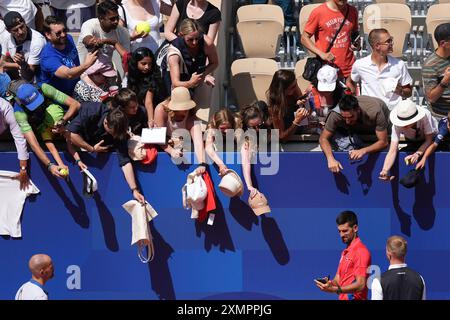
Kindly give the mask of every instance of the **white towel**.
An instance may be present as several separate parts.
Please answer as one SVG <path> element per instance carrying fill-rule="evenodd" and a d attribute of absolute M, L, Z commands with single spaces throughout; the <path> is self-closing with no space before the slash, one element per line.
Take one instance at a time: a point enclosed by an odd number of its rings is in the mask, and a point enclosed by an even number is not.
<path fill-rule="evenodd" d="M 17 172 L 7 171 L 0 171 L 0 235 L 8 235 L 12 237 L 21 237 L 21 223 L 20 219 L 26 197 L 30 195 L 39 193 L 40 191 L 30 179 L 30 186 L 24 190 L 20 190 L 20 180 L 10 179 L 18 174 Z"/>

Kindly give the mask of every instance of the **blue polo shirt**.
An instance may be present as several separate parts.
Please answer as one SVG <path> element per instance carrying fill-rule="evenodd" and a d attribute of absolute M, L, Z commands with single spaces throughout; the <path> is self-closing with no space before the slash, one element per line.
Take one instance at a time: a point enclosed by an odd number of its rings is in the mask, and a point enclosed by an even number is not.
<path fill-rule="evenodd" d="M 445 138 L 450 138 L 450 136 L 448 128 L 448 119 L 447 117 L 440 119 L 438 126 L 438 133 L 434 141 L 436 144 L 440 144 L 444 139 Z"/>
<path fill-rule="evenodd" d="M 55 73 L 61 66 L 65 66 L 69 68 L 72 68 L 80 65 L 78 54 L 74 41 L 71 35 L 67 34 L 67 44 L 64 50 L 58 50 L 49 42 L 42 48 L 40 66 L 41 70 L 38 81 L 41 83 L 47 83 L 70 96 L 72 96 L 76 84 L 79 80 L 79 78 L 71 79 L 64 79 L 56 77 Z"/>

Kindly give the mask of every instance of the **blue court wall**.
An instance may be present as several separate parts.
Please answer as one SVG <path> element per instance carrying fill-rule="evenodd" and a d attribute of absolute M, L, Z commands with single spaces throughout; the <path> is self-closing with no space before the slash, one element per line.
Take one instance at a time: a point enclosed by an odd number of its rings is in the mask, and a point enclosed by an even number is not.
<path fill-rule="evenodd" d="M 409 249 L 407 262 L 422 274 L 426 282 L 428 299 L 450 299 L 450 277 L 441 277 L 450 270 L 450 222 L 448 180 L 450 176 L 450 153 L 439 153 L 428 163 L 422 180 L 416 188 L 407 189 L 398 184 L 398 178 L 391 183 L 383 183 L 377 179 L 386 154 L 373 155 L 358 163 L 350 164 L 345 154 L 336 154 L 344 167 L 343 174 L 335 176 L 328 171 L 323 153 L 283 153 L 279 155 L 279 172 L 275 175 L 260 175 L 261 165 L 254 165 L 254 171 L 258 186 L 269 200 L 272 212 L 265 216 L 256 217 L 247 205 L 247 192 L 239 199 L 226 197 L 217 189 L 219 204 L 214 225 L 198 224 L 190 218 L 190 211 L 182 209 L 181 188 L 188 174 L 195 167 L 173 165 L 166 154 L 160 153 L 154 166 L 137 168 L 138 179 L 146 197 L 159 214 L 151 223 L 156 255 L 152 262 L 144 264 L 138 260 L 136 248 L 131 246 L 131 218 L 120 206 L 132 198 L 114 154 L 87 158 L 86 162 L 99 182 L 99 192 L 91 199 L 82 196 L 82 177 L 71 163 L 71 183 L 51 177 L 32 154 L 31 176 L 42 193 L 26 201 L 22 217 L 22 239 L 0 238 L 0 255 L 2 262 L 0 277 L 0 299 L 13 299 L 17 288 L 30 277 L 26 262 L 32 254 L 43 252 L 52 256 L 56 268 L 55 277 L 46 284 L 51 299 L 329 299 L 336 299 L 335 295 L 319 292 L 312 278 L 335 274 L 341 251 L 345 248 L 337 232 L 335 218 L 340 211 L 350 209 L 358 213 L 360 237 L 372 253 L 371 277 L 387 269 L 388 263 L 385 257 L 385 241 L 390 235 L 399 234 L 408 239 Z M 1 170 L 16 170 L 18 163 L 15 153 L 0 153 Z M 408 169 L 402 160 L 394 170 L 397 177 L 405 174 Z M 216 187 L 220 179 L 215 168 L 210 167 Z M 241 174 L 240 164 L 229 165 Z"/>

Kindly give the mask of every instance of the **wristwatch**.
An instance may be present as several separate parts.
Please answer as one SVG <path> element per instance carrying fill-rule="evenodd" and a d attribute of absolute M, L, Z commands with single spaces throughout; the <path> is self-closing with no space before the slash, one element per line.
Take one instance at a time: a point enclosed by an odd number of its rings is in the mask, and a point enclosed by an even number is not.
<path fill-rule="evenodd" d="M 337 286 L 338 288 L 336 292 L 336 294 L 340 295 L 341 293 L 342 295 L 342 290 L 340 286 L 339 285 Z"/>
<path fill-rule="evenodd" d="M 27 169 L 27 167 L 25 166 L 20 166 L 20 171 L 26 171 Z"/>

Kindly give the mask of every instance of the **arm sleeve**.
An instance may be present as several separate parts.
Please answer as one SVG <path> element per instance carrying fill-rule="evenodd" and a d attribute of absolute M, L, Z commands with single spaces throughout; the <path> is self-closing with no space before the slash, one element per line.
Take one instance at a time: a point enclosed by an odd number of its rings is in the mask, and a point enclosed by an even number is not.
<path fill-rule="evenodd" d="M 6 107 L 5 118 L 7 124 L 8 124 L 12 137 L 13 135 L 15 145 L 18 153 L 18 160 L 29 160 L 29 155 L 27 149 L 27 143 L 15 118 L 14 113 L 11 106 Z"/>
<path fill-rule="evenodd" d="M 407 68 L 404 62 L 402 61 L 400 61 L 401 65 L 401 85 L 404 86 L 409 85 L 407 84 L 412 85 L 413 81 L 413 80 L 407 69 Z"/>
<path fill-rule="evenodd" d="M 55 102 L 65 107 L 65 103 L 68 96 L 64 93 L 58 90 L 52 86 L 48 84 L 44 83 L 43 85 L 42 83 L 41 89 L 45 97 L 52 99 Z"/>
<path fill-rule="evenodd" d="M 371 296 L 371 300 L 383 300 L 383 296 L 381 284 L 379 279 L 378 278 L 374 278 L 371 288 L 372 295 Z"/>
<path fill-rule="evenodd" d="M 46 55 L 41 56 L 41 67 L 42 71 L 50 73 L 54 75 L 57 70 L 63 65 L 59 58 L 59 57 L 52 55 L 44 54 Z"/>
<path fill-rule="evenodd" d="M 304 30 L 306 32 L 310 34 L 314 34 L 318 29 L 319 25 L 319 17 L 318 8 L 320 8 L 320 7 L 313 9 L 305 25 Z"/>
<path fill-rule="evenodd" d="M 115 143 L 116 150 L 120 167 L 122 167 L 128 163 L 132 162 L 128 154 L 127 141 L 128 140 L 123 140 L 125 141 L 119 141 Z"/>
<path fill-rule="evenodd" d="M 30 65 L 38 65 L 40 64 L 40 60 L 41 52 L 46 43 L 45 39 L 42 37 L 38 37 L 35 42 L 36 43 L 33 43 L 31 48 L 27 63 Z"/>
<path fill-rule="evenodd" d="M 398 127 L 394 125 L 392 125 L 391 140 L 391 141 L 396 142 L 398 142 L 399 141 L 400 131 L 399 127 Z"/>
<path fill-rule="evenodd" d="M 213 24 L 217 22 L 222 20 L 221 17 L 221 13 L 219 9 L 215 8 L 214 9 L 212 12 L 210 19 L 210 24 Z"/>
<path fill-rule="evenodd" d="M 366 249 L 362 249 L 358 250 L 357 258 L 355 262 L 355 276 L 362 276 L 367 277 L 367 270 L 370 264 L 370 254 L 368 250 Z"/>
<path fill-rule="evenodd" d="M 326 129 L 331 132 L 334 133 L 336 130 L 338 126 L 338 124 L 341 119 L 340 115 L 336 112 L 332 111 L 329 115 L 326 121 L 325 128 Z"/>
<path fill-rule="evenodd" d="M 376 120 L 376 131 L 382 131 L 387 130 L 388 126 L 388 120 L 387 120 L 385 115 L 382 110 L 383 108 L 381 107 L 379 112 L 377 113 Z M 380 101 L 385 107 L 385 103 L 380 100 Z"/>
<path fill-rule="evenodd" d="M 359 65 L 358 61 L 360 60 L 358 60 L 353 64 L 351 72 L 351 80 L 357 83 L 361 81 L 361 77 L 358 69 L 359 67 Z"/>
<path fill-rule="evenodd" d="M 444 118 L 439 121 L 438 129 L 438 133 L 435 138 L 434 141 L 436 144 L 440 144 L 443 140 L 446 135 L 448 135 L 449 131 L 448 131 L 446 118 Z"/>
<path fill-rule="evenodd" d="M 19 110 L 15 110 L 14 113 L 15 118 L 19 126 L 22 133 L 23 134 L 32 131 L 31 125 L 29 124 L 27 114 L 23 111 Z"/>
<path fill-rule="evenodd" d="M 437 76 L 438 78 L 437 73 L 432 66 L 429 66 L 425 64 L 422 69 L 422 74 L 423 86 L 425 90 L 425 92 L 427 92 L 432 89 L 438 85 Z"/>
<path fill-rule="evenodd" d="M 73 132 L 71 133 L 81 134 L 82 132 L 83 125 L 81 115 L 81 113 L 78 113 L 78 115 L 74 117 L 66 127 L 68 131 Z"/>

